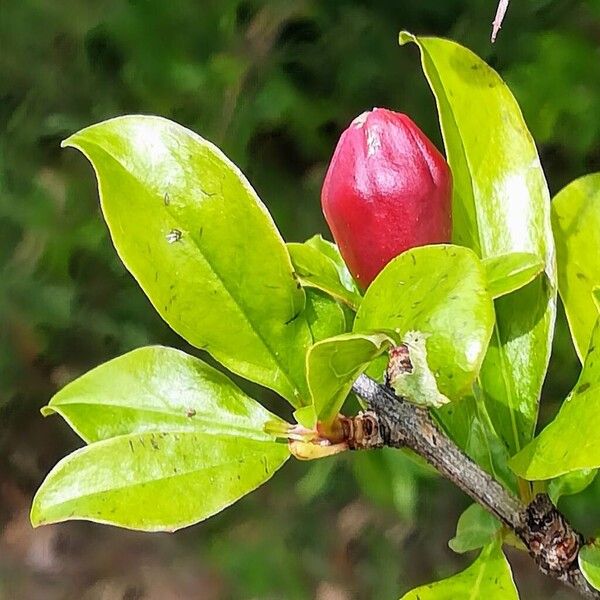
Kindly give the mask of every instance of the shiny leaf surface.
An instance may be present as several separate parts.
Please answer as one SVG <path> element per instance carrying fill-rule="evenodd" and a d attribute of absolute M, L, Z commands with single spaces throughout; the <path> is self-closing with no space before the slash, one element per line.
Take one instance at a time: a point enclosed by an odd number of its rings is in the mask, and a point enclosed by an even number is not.
<path fill-rule="evenodd" d="M 269 214 L 244 176 L 216 147 L 192 132 L 172 122 L 158 117 L 129 116 L 114 119 L 89 127 L 70 137 L 64 144 L 81 150 L 91 162 L 97 174 L 102 209 L 119 256 L 137 280 L 161 316 L 190 343 L 209 352 L 229 369 L 253 381 L 274 389 L 297 407 L 308 401 L 304 369 L 305 352 L 311 342 L 310 332 L 302 313 L 306 296 L 295 279 L 287 250 Z"/>
<path fill-rule="evenodd" d="M 471 51 L 451 41 L 432 37 L 416 37 L 402 32 L 400 43 L 415 42 L 420 49 L 423 68 L 436 100 L 447 157 L 454 176 L 453 213 L 453 242 L 472 248 L 483 259 L 518 252 L 532 253 L 544 261 L 545 276 L 537 278 L 524 288 L 496 301 L 497 322 L 488 353 L 481 370 L 480 381 L 493 425 L 511 452 L 518 451 L 533 435 L 537 418 L 539 396 L 549 360 L 555 315 L 555 260 L 550 218 L 549 194 L 536 149 L 514 97 L 497 73 Z"/>
<path fill-rule="evenodd" d="M 585 358 L 597 314 L 593 293 L 593 287 L 600 285 L 600 172 L 579 178 L 562 189 L 554 198 L 552 204 L 552 221 L 557 248 L 559 292 L 564 305 L 570 329 L 578 355 L 581 359 Z"/>
<path fill-rule="evenodd" d="M 318 419 L 324 422 L 331 422 L 338 414 L 355 380 L 376 357 L 380 355 L 397 342 L 395 338 L 386 333 L 372 332 L 374 333 L 350 333 L 324 340 L 311 347 L 307 356 L 307 373 L 309 385 Z"/>
<path fill-rule="evenodd" d="M 326 254 L 321 250 L 328 243 L 321 238 L 320 242 L 288 243 L 287 245 L 296 274 L 304 286 L 316 288 L 325 292 L 356 311 L 361 300 L 360 294 L 349 273 L 346 277 L 338 265 Z"/>
<path fill-rule="evenodd" d="M 272 436 L 263 432 L 266 422 L 282 421 L 244 393 L 223 374 L 200 360 L 175 349 L 154 346 L 137 349 L 110 361 L 90 371 L 69 384 L 56 394 L 43 410 L 44 415 L 59 413 L 79 435 L 88 443 L 132 433 L 176 431 L 200 432 L 213 435 L 225 434 L 258 440 L 273 440 Z"/>
<path fill-rule="evenodd" d="M 59 462 L 46 477 L 33 500 L 31 522 L 35 526 L 69 520 L 80 519 L 146 531 L 173 531 L 203 520 L 225 508 L 269 479 L 290 455 L 286 444 L 227 435 L 210 435 L 187 431 L 136 433 L 97 442 L 76 451 Z"/>
<path fill-rule="evenodd" d="M 574 388 L 563 404 L 557 416 L 538 436 L 510 461 L 511 468 L 519 475 L 527 479 L 536 480 L 550 479 L 564 474 L 583 469 L 594 469 L 600 467 L 600 397 L 600 320 L 597 320 L 582 372 Z"/>
<path fill-rule="evenodd" d="M 544 261 L 534 254 L 528 253 L 517 252 L 493 257 L 484 260 L 488 282 L 488 292 L 495 298 L 514 292 L 533 280 L 537 275 L 543 271 L 544 265 Z"/>
<path fill-rule="evenodd" d="M 427 359 L 441 393 L 453 400 L 468 392 L 478 372 L 485 353 L 493 326 L 494 316 L 492 300 L 486 290 L 487 283 L 483 264 L 472 251 L 466 248 L 448 245 L 437 245 L 414 248 L 402 254 L 390 262 L 370 285 L 359 308 L 354 325 L 354 331 L 389 329 L 396 330 L 402 339 L 410 331 L 417 331 L 426 337 Z"/>

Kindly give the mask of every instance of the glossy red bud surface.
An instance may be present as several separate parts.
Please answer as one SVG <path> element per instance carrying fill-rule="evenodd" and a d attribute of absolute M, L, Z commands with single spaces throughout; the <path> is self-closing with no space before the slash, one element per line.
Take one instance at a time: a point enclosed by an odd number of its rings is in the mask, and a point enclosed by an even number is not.
<path fill-rule="evenodd" d="M 357 117 L 341 136 L 326 174 L 321 196 L 323 212 L 344 260 L 362 288 L 366 288 L 389 261 L 409 248 L 431 244 L 449 242 L 451 237 L 451 209 L 452 179 L 449 167 L 444 157 L 408 116 L 388 110 L 376 108 Z"/>

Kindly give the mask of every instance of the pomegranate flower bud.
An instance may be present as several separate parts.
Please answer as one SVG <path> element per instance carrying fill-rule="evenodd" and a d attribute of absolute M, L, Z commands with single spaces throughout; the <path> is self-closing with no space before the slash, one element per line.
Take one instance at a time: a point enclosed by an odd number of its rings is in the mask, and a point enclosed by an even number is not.
<path fill-rule="evenodd" d="M 409 248 L 430 244 L 450 242 L 451 232 L 451 204 L 452 182 L 450 170 L 443 156 L 408 116 L 388 110 L 376 108 L 357 117 L 341 136 L 330 164 L 323 186 L 321 199 L 323 211 L 334 238 L 350 270 L 361 286 L 365 289 L 389 261 Z"/>

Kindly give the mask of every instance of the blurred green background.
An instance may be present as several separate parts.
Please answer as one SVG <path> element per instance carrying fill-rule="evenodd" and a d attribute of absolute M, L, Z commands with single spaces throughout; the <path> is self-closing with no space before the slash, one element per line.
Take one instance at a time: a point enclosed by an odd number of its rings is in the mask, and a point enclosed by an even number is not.
<path fill-rule="evenodd" d="M 459 514 L 468 504 L 467 498 L 398 451 L 343 457 L 310 464 L 290 462 L 268 485 L 210 521 L 173 535 L 140 534 L 80 522 L 32 530 L 26 517 L 31 496 L 51 466 L 80 443 L 58 418 L 43 421 L 38 410 L 60 386 L 97 364 L 142 344 L 165 343 L 195 352 L 166 327 L 117 258 L 100 215 L 92 170 L 77 152 L 60 150 L 60 141 L 74 131 L 105 118 L 128 113 L 150 113 L 172 118 L 218 144 L 248 175 L 289 242 L 327 231 L 319 207 L 319 188 L 338 135 L 354 116 L 376 105 L 408 113 L 439 144 L 434 102 L 420 70 L 416 48 L 397 46 L 398 30 L 450 37 L 473 49 L 503 75 L 515 94 L 537 142 L 553 194 L 578 175 L 600 169 L 600 0 L 514 0 L 496 45 L 488 42 L 496 0 L 170 0 L 0 0 L 0 599 L 316 599 L 320 600 L 395 599 L 413 585 L 454 573 L 473 558 L 453 554 L 447 546 Z M 578 366 L 561 316 L 541 413 L 543 422 L 551 418 L 577 376 Z M 510 554 L 523 598 L 572 598 L 568 591 L 537 575 L 527 556 Z M 563 508 L 588 535 L 600 529 L 600 483 L 576 498 L 566 498 Z M 252 391 L 276 410 L 282 405 L 264 390 Z"/>

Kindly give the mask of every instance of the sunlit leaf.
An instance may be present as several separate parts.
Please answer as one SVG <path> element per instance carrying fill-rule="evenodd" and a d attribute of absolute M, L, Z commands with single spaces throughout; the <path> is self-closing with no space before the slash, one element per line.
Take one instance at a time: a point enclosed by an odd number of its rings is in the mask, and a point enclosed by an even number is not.
<path fill-rule="evenodd" d="M 472 248 L 483 259 L 519 252 L 532 253 L 544 261 L 545 276 L 539 277 L 523 288 L 495 302 L 497 322 L 487 355 L 481 370 L 480 381 L 493 425 L 511 452 L 518 451 L 533 435 L 537 418 L 539 396 L 549 360 L 555 313 L 555 266 L 548 190 L 535 146 L 515 99 L 498 74 L 469 50 L 452 41 L 429 37 L 416 37 L 402 32 L 400 43 L 415 42 L 420 49 L 423 68 L 436 100 L 447 156 L 454 178 L 453 209 L 453 242 Z"/>
<path fill-rule="evenodd" d="M 306 306 L 304 314 L 310 329 L 314 343 L 315 342 L 344 333 L 346 329 L 346 321 L 344 312 L 336 300 L 319 290 L 315 289 L 310 289 L 306 291 Z"/>
<path fill-rule="evenodd" d="M 600 318 L 594 330 L 582 372 L 574 388 L 563 404 L 557 416 L 538 436 L 510 461 L 511 468 L 519 475 L 529 480 L 544 480 L 582 469 L 594 469 L 600 467 L 600 389 Z"/>
<path fill-rule="evenodd" d="M 501 529 L 501 525 L 499 521 L 478 504 L 472 504 L 462 513 L 458 521 L 455 537 L 448 542 L 449 547 L 455 552 L 459 553 L 463 553 L 481 548 L 491 542 Z"/>
<path fill-rule="evenodd" d="M 488 292 L 495 298 L 511 293 L 519 289 L 531 281 L 544 270 L 544 261 L 534 254 L 521 252 L 516 252 L 499 256 L 495 256 L 484 260 L 488 282 Z"/>
<path fill-rule="evenodd" d="M 310 331 L 302 314 L 306 296 L 295 278 L 287 250 L 269 214 L 244 176 L 217 148 L 196 134 L 172 122 L 158 117 L 129 116 L 110 120 L 87 128 L 70 137 L 63 145 L 80 149 L 92 163 L 97 175 L 102 209 L 119 256 L 147 294 L 156 309 L 172 328 L 194 345 L 209 352 L 229 369 L 251 380 L 276 390 L 297 407 L 308 402 L 304 368 L 305 352 L 311 342 Z"/>
<path fill-rule="evenodd" d="M 117 437 L 95 443 L 76 451 L 59 462 L 48 475 L 35 496 L 31 511 L 31 522 L 35 526 L 69 520 L 81 519 L 147 531 L 173 531 L 203 520 L 225 508 L 269 479 L 289 456 L 287 445 L 273 441 L 251 439 L 228 435 L 210 435 L 187 431 L 139 433 Z"/>
<path fill-rule="evenodd" d="M 95 368 L 69 384 L 56 394 L 43 410 L 44 414 L 59 413 L 87 443 L 125 434 L 174 430 L 178 431 L 201 432 L 212 435 L 226 434 L 259 440 L 273 440 L 264 430 L 265 424 L 279 419 L 245 394 L 223 374 L 200 360 L 175 349 L 154 346 L 137 349 Z"/>
<path fill-rule="evenodd" d="M 315 409 L 318 419 L 324 422 L 329 422 L 336 417 L 344 402 L 355 380 L 375 358 L 399 341 L 393 335 L 383 332 L 371 333 L 350 333 L 324 340 L 311 347 L 307 356 L 307 375 Z"/>
<path fill-rule="evenodd" d="M 581 359 L 585 357 L 597 315 L 597 311 L 593 295 L 593 288 L 600 285 L 600 172 L 579 178 L 562 189 L 554 198 L 552 204 L 552 221 L 557 249 L 559 291 L 564 304 L 568 322 L 578 355 Z"/>
<path fill-rule="evenodd" d="M 345 265 L 336 264 L 332 258 L 323 252 L 324 247 L 330 254 L 338 250 L 334 247 L 333 249 L 325 245 L 330 244 L 321 238 L 312 238 L 304 243 L 288 243 L 287 245 L 295 271 L 303 285 L 319 289 L 356 310 L 360 303 L 361 297 L 357 287 L 347 271 Z"/>
<path fill-rule="evenodd" d="M 393 259 L 369 286 L 358 311 L 354 325 L 354 331 L 389 329 L 396 330 L 402 339 L 410 331 L 417 331 L 426 337 L 427 361 L 435 376 L 440 393 L 454 400 L 468 392 L 478 372 L 485 353 L 493 326 L 494 316 L 492 300 L 486 290 L 487 283 L 482 263 L 472 251 L 466 248 L 448 245 L 437 245 L 414 248 Z"/>
<path fill-rule="evenodd" d="M 461 598 L 495 600 L 518 600 L 519 596 L 512 577 L 510 566 L 503 553 L 499 542 L 494 542 L 484 548 L 475 562 L 465 570 L 449 578 L 414 589 L 403 596 L 401 600 L 455 600 Z"/>

